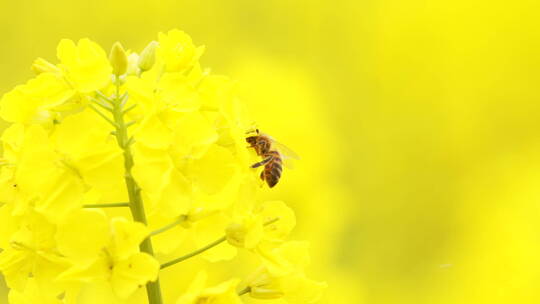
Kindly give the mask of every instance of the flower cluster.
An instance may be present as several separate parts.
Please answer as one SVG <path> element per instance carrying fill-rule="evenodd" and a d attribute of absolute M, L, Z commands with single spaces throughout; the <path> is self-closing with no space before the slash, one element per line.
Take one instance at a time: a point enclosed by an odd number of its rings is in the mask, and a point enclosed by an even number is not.
<path fill-rule="evenodd" d="M 309 262 L 308 243 L 300 241 L 286 241 L 295 224 L 294 212 L 281 201 L 259 201 L 258 192 L 266 190 L 250 165 L 258 160 L 254 152 L 246 148 L 245 134 L 253 124 L 236 95 L 236 84 L 226 77 L 213 75 L 198 64 L 204 48 L 195 46 L 189 36 L 178 30 L 162 33 L 139 54 L 125 50 L 117 42 L 108 56 L 100 46 L 86 38 L 76 42 L 62 40 L 57 48 L 58 65 L 40 58 L 31 66 L 38 76 L 4 95 L 0 102 L 0 117 L 12 124 L 2 134 L 3 155 L 0 161 L 0 269 L 10 287 L 9 302 L 18 304 L 45 303 L 133 303 L 139 290 L 146 288 L 148 304 L 162 304 L 169 292 L 161 289 L 158 277 L 162 268 L 178 267 L 178 276 L 188 277 L 191 282 L 177 299 L 166 299 L 172 303 L 242 303 L 244 297 L 275 300 L 281 303 L 315 303 L 326 285 L 307 278 L 303 271 Z M 234 259 L 240 249 L 257 256 L 260 266 L 244 277 L 233 277 L 219 284 L 209 284 L 213 268 L 202 269 L 197 273 L 182 272 L 179 263 L 197 256 L 210 263 Z M 186 247 L 191 250 L 179 255 Z"/>

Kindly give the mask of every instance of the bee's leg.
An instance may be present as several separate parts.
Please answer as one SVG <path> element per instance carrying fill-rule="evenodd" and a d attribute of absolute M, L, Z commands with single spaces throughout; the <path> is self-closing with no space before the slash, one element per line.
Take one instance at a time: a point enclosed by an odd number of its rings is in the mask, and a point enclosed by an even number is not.
<path fill-rule="evenodd" d="M 265 171 L 263 170 L 262 172 L 261 170 L 260 179 L 264 181 L 265 179 Z"/>
<path fill-rule="evenodd" d="M 273 158 L 273 156 L 270 156 L 265 159 L 263 159 L 263 160 L 252 165 L 251 168 L 257 168 L 266 164 L 272 160 Z"/>

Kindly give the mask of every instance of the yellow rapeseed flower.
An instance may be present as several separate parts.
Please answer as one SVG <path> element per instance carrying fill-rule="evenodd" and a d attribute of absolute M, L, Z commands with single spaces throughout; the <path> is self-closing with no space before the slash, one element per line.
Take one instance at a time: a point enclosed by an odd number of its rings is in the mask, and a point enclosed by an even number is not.
<path fill-rule="evenodd" d="M 165 65 L 167 72 L 179 72 L 191 67 L 198 59 L 202 54 L 204 50 L 204 47 L 195 47 L 190 36 L 183 32 L 175 29 L 170 31 L 166 34 L 162 33 L 159 34 L 159 45 L 157 49 L 157 53 L 158 59 Z"/>
<path fill-rule="evenodd" d="M 236 291 L 236 288 L 240 280 L 236 279 L 232 279 L 213 287 L 205 287 L 207 276 L 206 272 L 202 271 L 197 274 L 197 275 L 188 289 L 186 293 L 177 300 L 176 304 L 195 304 L 204 303 L 227 304 L 238 304 L 242 303 Z"/>
<path fill-rule="evenodd" d="M 29 278 L 28 282 L 23 291 L 12 289 L 9 293 L 9 304 L 33 304 L 37 303 L 44 304 L 61 304 L 64 302 L 53 294 L 48 294 L 43 292 L 40 288 L 35 278 Z"/>
<path fill-rule="evenodd" d="M 109 283 L 113 291 L 111 299 L 127 299 L 139 288 L 149 281 L 156 280 L 160 264 L 149 254 L 139 252 L 139 245 L 147 236 L 149 232 L 143 224 L 130 221 L 124 218 L 115 217 L 110 220 L 110 229 L 108 225 L 108 219 L 103 212 L 92 210 L 82 210 L 73 216 L 73 221 L 68 221 L 59 226 L 59 231 L 57 232 L 58 246 L 64 256 L 76 261 L 70 268 L 58 276 L 58 280 L 66 282 L 95 280 Z M 84 232 L 86 236 L 82 242 L 79 238 Z"/>
<path fill-rule="evenodd" d="M 81 93 L 90 93 L 103 88 L 111 80 L 112 68 L 105 52 L 98 44 L 88 39 L 81 39 L 76 45 L 73 41 L 64 39 L 59 44 L 57 50 L 57 56 L 60 61 L 59 65 L 63 72 L 68 82 Z"/>
<path fill-rule="evenodd" d="M 17 86 L 14 90 L 4 95 L 1 101 L 0 116 L 5 120 L 11 122 L 19 122 L 23 123 L 30 122 L 44 122 L 53 118 L 52 110 L 56 107 L 68 101 L 75 93 L 65 81 L 58 75 L 54 73 L 42 73 L 35 78 L 29 81 L 24 85 Z"/>
<path fill-rule="evenodd" d="M 309 263 L 308 245 L 307 242 L 291 241 L 261 254 L 263 265 L 245 281 L 250 294 L 253 298 L 262 299 L 280 299 L 290 304 L 315 303 L 321 298 L 323 292 L 326 287 L 326 283 L 313 281 L 305 276 L 304 269 Z"/>

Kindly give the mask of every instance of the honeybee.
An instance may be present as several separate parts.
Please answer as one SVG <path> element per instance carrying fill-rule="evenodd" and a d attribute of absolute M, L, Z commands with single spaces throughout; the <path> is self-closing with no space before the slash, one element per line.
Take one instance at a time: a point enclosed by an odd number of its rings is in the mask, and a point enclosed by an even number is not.
<path fill-rule="evenodd" d="M 252 165 L 251 168 L 257 168 L 264 165 L 264 170 L 260 173 L 260 178 L 267 183 L 270 188 L 274 187 L 278 182 L 282 173 L 283 161 L 288 158 L 296 159 L 300 159 L 297 154 L 282 144 L 276 141 L 268 135 L 259 132 L 259 129 L 255 129 L 255 135 L 248 136 L 245 141 L 251 145 L 247 148 L 253 148 L 257 154 L 263 158 L 263 160 Z"/>

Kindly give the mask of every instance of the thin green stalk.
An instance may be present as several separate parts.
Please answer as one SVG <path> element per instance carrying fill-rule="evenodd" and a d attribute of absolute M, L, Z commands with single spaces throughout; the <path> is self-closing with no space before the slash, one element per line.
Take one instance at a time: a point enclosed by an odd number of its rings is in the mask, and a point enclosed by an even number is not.
<path fill-rule="evenodd" d="M 227 238 L 228 237 L 224 236 L 207 245 L 185 255 L 165 263 L 160 266 L 161 269 L 163 269 L 181 262 L 195 256 L 204 252 L 220 244 L 226 240 Z M 279 220 L 279 217 L 272 219 L 264 223 L 264 226 L 266 226 L 274 223 Z"/>
<path fill-rule="evenodd" d="M 239 296 L 241 296 L 245 294 L 250 292 L 251 291 L 251 287 L 249 286 L 246 287 L 240 291 L 238 293 Z"/>
<path fill-rule="evenodd" d="M 93 104 L 97 105 L 107 111 L 110 112 L 113 110 L 112 106 L 109 104 L 104 103 L 101 101 L 95 98 L 90 97 L 90 98 L 93 103 Z"/>
<path fill-rule="evenodd" d="M 205 246 L 194 251 L 183 256 L 163 264 L 162 264 L 160 268 L 163 269 L 181 262 L 199 254 L 218 245 L 226 240 L 226 236 L 223 236 L 223 237 Z"/>
<path fill-rule="evenodd" d="M 120 97 L 119 92 L 119 87 L 117 84 L 116 92 L 116 96 L 113 101 L 113 116 L 116 127 L 116 138 L 119 146 L 123 149 L 124 153 L 125 180 L 129 198 L 129 205 L 133 219 L 146 225 L 147 223 L 146 216 L 142 199 L 140 189 L 132 175 L 132 170 L 134 163 L 130 145 L 130 139 L 128 135 L 126 123 L 125 124 L 123 113 L 126 96 Z M 146 287 L 149 304 L 163 304 L 160 286 L 159 279 L 154 282 L 149 282 Z M 153 255 L 153 246 L 150 238 L 146 238 L 140 245 L 140 251 Z"/>
<path fill-rule="evenodd" d="M 151 232 L 150 235 L 150 236 L 154 236 L 158 234 L 162 233 L 169 230 L 174 227 L 182 223 L 183 222 L 187 219 L 187 216 L 183 215 L 184 216 L 181 216 L 177 219 L 171 223 L 164 226 L 158 229 Z"/>
<path fill-rule="evenodd" d="M 137 106 L 137 104 L 134 104 L 130 106 L 123 111 L 124 116 L 126 114 Z"/>
<path fill-rule="evenodd" d="M 99 115 L 113 126 L 117 128 L 119 128 L 119 126 L 104 114 L 92 104 L 89 104 L 89 107 Z"/>

